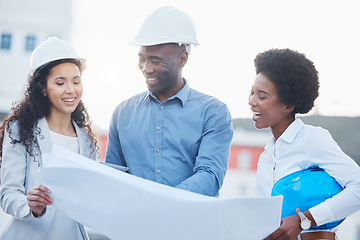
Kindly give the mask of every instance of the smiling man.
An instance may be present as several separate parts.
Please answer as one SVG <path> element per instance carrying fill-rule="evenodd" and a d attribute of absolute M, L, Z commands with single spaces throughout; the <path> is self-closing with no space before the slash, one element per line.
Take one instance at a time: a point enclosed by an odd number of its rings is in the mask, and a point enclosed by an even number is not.
<path fill-rule="evenodd" d="M 171 186 L 210 196 L 217 196 L 222 185 L 227 168 L 232 137 L 233 133 L 230 114 L 226 105 L 214 97 L 202 93 L 190 88 L 188 83 L 182 75 L 182 69 L 186 65 L 190 51 L 190 45 L 198 45 L 194 24 L 187 14 L 173 7 L 161 7 L 146 19 L 132 45 L 139 46 L 139 67 L 143 74 L 149 91 L 139 94 L 121 103 L 114 111 L 110 125 L 106 158 L 106 162 L 129 167 L 129 173 L 152 181 Z"/>

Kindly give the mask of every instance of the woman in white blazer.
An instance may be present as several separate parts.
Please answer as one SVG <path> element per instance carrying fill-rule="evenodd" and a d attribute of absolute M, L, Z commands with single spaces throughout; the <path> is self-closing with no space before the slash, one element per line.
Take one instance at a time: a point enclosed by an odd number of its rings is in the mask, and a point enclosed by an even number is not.
<path fill-rule="evenodd" d="M 31 55 L 29 83 L 24 98 L 13 107 L 10 116 L 4 120 L 0 130 L 1 175 L 0 196 L 0 203 L 3 210 L 13 216 L 0 238 L 4 239 L 74 239 L 78 240 L 89 239 L 83 226 L 60 211 L 51 206 L 52 200 L 50 196 L 51 190 L 42 184 L 38 171 L 43 165 L 41 154 L 51 152 L 53 144 L 61 145 L 71 150 L 94 160 L 97 153 L 96 140 L 90 124 L 87 112 L 81 100 L 83 88 L 81 81 L 81 75 L 84 68 L 85 60 L 80 58 L 73 47 L 68 43 L 56 37 L 49 39 L 38 46 Z"/>

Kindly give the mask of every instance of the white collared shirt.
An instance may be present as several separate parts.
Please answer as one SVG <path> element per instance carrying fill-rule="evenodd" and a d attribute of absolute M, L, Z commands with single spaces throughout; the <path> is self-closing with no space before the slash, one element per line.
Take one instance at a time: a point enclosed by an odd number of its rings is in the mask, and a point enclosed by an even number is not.
<path fill-rule="evenodd" d="M 291 173 L 316 165 L 323 169 L 337 181 L 344 189 L 344 190 L 332 198 L 316 206 L 309 209 L 314 219 L 318 226 L 344 218 L 359 210 L 360 210 L 360 167 L 348 156 L 344 153 L 333 139 L 328 131 L 320 127 L 316 127 L 304 124 L 300 119 L 295 119 L 289 126 L 276 142 L 274 138 L 266 144 L 264 152 L 260 156 L 257 169 L 257 188 L 258 196 L 263 197 L 267 197 L 271 195 L 272 186 L 281 178 Z"/>

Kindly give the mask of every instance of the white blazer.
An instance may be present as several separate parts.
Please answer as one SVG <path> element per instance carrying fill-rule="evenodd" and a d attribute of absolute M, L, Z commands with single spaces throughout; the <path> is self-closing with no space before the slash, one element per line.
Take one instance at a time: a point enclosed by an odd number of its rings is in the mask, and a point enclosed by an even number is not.
<path fill-rule="evenodd" d="M 35 186 L 42 184 L 38 171 L 42 166 L 42 159 L 41 154 L 52 151 L 52 143 L 50 137 L 50 130 L 45 118 L 38 120 L 38 126 L 41 132 L 37 137 L 37 141 L 40 151 L 36 153 L 35 159 L 27 153 L 23 144 L 16 143 L 15 146 L 11 143 L 11 139 L 6 131 L 3 144 L 1 169 L 0 202 L 2 209 L 12 217 L 0 238 L 0 240 L 27 239 L 31 236 L 32 240 L 42 240 L 46 238 L 53 219 L 55 208 L 49 205 L 44 216 L 37 218 L 33 216 L 31 210 L 27 204 L 27 192 Z M 91 140 L 85 130 L 80 128 L 73 120 L 73 127 L 74 125 L 78 138 L 78 142 L 81 155 L 95 160 L 96 156 L 96 151 L 92 152 L 91 145 Z M 15 139 L 19 139 L 18 126 L 16 121 L 10 125 L 11 131 L 11 136 Z M 83 227 L 80 223 L 80 230 L 85 239 L 89 239 Z"/>

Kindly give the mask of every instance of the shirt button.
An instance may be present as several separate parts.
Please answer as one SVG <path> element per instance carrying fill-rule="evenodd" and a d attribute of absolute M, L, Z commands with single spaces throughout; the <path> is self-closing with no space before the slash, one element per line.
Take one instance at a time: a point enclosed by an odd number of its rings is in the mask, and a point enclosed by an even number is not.
<path fill-rule="evenodd" d="M 157 131 L 158 130 L 162 129 L 160 127 L 156 127 Z"/>
<path fill-rule="evenodd" d="M 163 108 L 163 106 L 160 106 L 161 111 Z"/>
<path fill-rule="evenodd" d="M 159 152 L 161 151 L 158 149 L 156 149 L 157 154 Z"/>
<path fill-rule="evenodd" d="M 161 171 L 159 170 L 155 171 L 159 174 Z"/>

